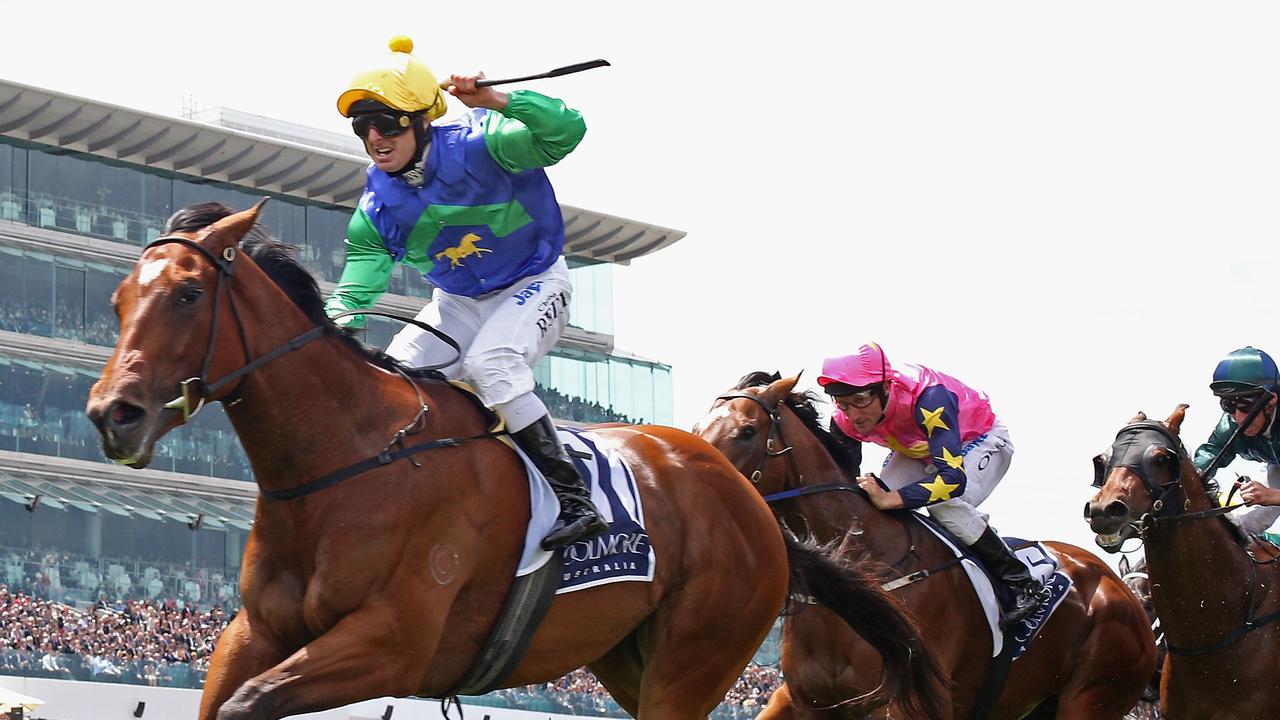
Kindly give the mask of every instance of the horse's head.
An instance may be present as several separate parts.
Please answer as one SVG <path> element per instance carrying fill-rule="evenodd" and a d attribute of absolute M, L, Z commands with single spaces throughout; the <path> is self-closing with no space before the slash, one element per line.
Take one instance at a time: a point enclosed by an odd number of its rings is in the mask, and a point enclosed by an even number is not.
<path fill-rule="evenodd" d="M 101 434 L 104 453 L 114 461 L 140 469 L 149 463 L 156 443 L 166 432 L 186 421 L 206 401 L 219 400 L 230 388 L 209 388 L 204 381 L 211 375 L 220 377 L 245 364 L 246 351 L 231 295 L 231 280 L 238 252 L 237 243 L 254 225 L 262 202 L 253 208 L 227 217 L 197 233 L 174 233 L 151 242 L 142 253 L 130 274 L 120 283 L 111 300 L 120 324 L 119 340 L 98 381 L 91 390 L 86 412 Z"/>
<path fill-rule="evenodd" d="M 1153 602 L 1151 585 L 1145 559 L 1140 559 L 1131 567 L 1127 557 L 1122 557 L 1118 565 L 1121 579 L 1141 602 L 1146 613 L 1157 642 L 1156 670 L 1151 680 L 1143 692 L 1142 699 L 1148 702 L 1158 702 L 1161 671 L 1167 648 Z"/>
<path fill-rule="evenodd" d="M 706 416 L 694 426 L 693 432 L 717 448 L 723 454 L 766 495 L 798 482 L 798 478 L 792 477 L 795 459 L 784 457 L 795 451 L 787 444 L 783 414 L 789 397 L 800 376 L 782 378 L 776 373 L 755 372 L 746 376 L 731 390 L 719 396 Z"/>
<path fill-rule="evenodd" d="M 1109 450 L 1096 457 L 1094 486 L 1100 488 L 1092 500 L 1086 504 L 1084 513 L 1101 547 L 1109 552 L 1117 552 L 1125 540 L 1139 535 L 1139 519 L 1149 515 L 1157 517 L 1177 514 L 1191 509 L 1193 504 L 1209 504 L 1199 477 L 1178 436 L 1187 405 L 1179 405 L 1165 422 L 1151 421 L 1141 412 L 1121 429 Z"/>

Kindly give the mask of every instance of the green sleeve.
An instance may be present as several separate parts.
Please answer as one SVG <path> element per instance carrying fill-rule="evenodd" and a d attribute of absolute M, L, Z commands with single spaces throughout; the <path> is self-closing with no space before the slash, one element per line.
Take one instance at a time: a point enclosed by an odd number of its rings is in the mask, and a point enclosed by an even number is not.
<path fill-rule="evenodd" d="M 1193 460 L 1194 464 L 1198 470 L 1203 471 L 1213 460 L 1220 450 L 1225 447 L 1234 429 L 1233 423 L 1225 413 L 1208 440 L 1196 450 Z M 1217 466 L 1217 470 L 1229 464 L 1235 458 L 1237 454 L 1234 448 L 1227 448 L 1222 455 L 1222 459 Z"/>
<path fill-rule="evenodd" d="M 484 140 L 486 148 L 496 162 L 511 173 L 553 165 L 565 157 L 578 145 L 585 133 L 586 126 L 580 113 L 566 106 L 562 101 L 527 90 L 518 90 L 510 93 L 507 107 L 501 112 L 490 111 L 485 123 Z"/>
<path fill-rule="evenodd" d="M 370 308 L 386 290 L 394 262 L 385 247 L 379 234 L 363 210 L 357 210 L 349 223 L 346 241 L 346 261 L 338 286 L 325 305 L 325 310 L 330 317 L 343 311 Z M 363 328 L 365 324 L 365 315 L 345 317 L 337 321 L 341 327 Z"/>

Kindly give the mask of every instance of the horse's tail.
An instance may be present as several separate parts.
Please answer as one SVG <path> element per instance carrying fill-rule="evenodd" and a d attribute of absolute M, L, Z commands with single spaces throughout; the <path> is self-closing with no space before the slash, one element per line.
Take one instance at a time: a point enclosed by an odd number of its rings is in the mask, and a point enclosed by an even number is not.
<path fill-rule="evenodd" d="M 784 531 L 790 565 L 791 597 L 808 596 L 838 615 L 882 656 L 883 669 L 879 687 L 852 701 L 870 708 L 896 701 L 908 717 L 938 720 L 942 717 L 941 688 L 948 684 L 940 667 L 926 646 L 907 610 L 895 599 L 881 588 L 877 581 L 858 567 L 848 565 L 817 546 L 802 543 Z"/>

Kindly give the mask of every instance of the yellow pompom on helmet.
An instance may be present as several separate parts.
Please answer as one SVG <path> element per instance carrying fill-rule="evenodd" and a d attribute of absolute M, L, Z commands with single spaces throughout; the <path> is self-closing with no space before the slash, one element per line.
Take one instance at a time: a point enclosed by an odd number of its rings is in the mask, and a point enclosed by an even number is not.
<path fill-rule="evenodd" d="M 360 100 L 372 100 L 397 110 L 408 112 L 422 112 L 430 122 L 442 117 L 447 109 L 446 100 L 435 76 L 426 65 L 411 55 L 414 46 L 412 39 L 405 36 L 396 36 L 389 41 L 390 57 L 376 67 L 362 72 L 355 76 L 346 90 L 341 93 L 337 101 L 337 108 L 344 117 L 351 117 L 352 106 Z"/>

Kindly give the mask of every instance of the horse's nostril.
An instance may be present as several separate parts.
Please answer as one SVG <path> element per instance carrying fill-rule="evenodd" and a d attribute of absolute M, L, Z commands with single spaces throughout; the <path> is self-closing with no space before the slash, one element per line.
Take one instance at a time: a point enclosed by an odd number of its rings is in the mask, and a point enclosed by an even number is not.
<path fill-rule="evenodd" d="M 118 402 L 112 406 L 110 415 L 111 423 L 118 427 L 123 427 L 131 425 L 141 420 L 145 413 L 143 409 L 135 405 L 123 402 Z"/>
<path fill-rule="evenodd" d="M 1129 509 L 1125 503 L 1117 500 L 1110 503 L 1106 506 L 1105 510 L 1107 517 L 1118 518 L 1127 517 L 1129 514 Z"/>

